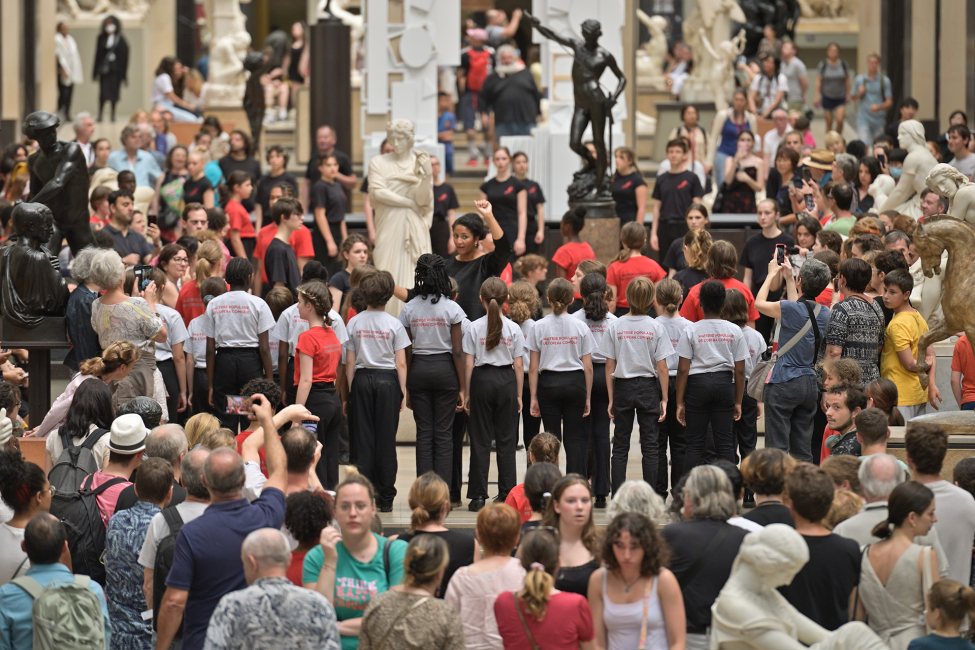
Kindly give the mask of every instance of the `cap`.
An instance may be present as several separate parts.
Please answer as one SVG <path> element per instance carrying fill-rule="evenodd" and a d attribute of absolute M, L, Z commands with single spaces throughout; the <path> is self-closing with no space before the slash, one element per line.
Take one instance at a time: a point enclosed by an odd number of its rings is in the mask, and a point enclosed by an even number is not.
<path fill-rule="evenodd" d="M 835 156 L 834 153 L 828 150 L 822 149 L 816 149 L 811 151 L 810 156 L 806 157 L 801 160 L 801 165 L 804 165 L 826 171 L 831 171 Z"/>
<path fill-rule="evenodd" d="M 23 134 L 34 139 L 34 135 L 37 131 L 51 128 L 55 128 L 59 126 L 60 120 L 57 115 L 44 111 L 37 111 L 28 115 L 25 119 L 22 125 L 22 130 Z"/>
<path fill-rule="evenodd" d="M 481 28 L 475 28 L 467 30 L 466 34 L 473 39 L 483 42 L 485 42 L 488 40 L 488 36 L 486 30 Z"/>
<path fill-rule="evenodd" d="M 112 424 L 109 445 L 110 450 L 121 454 L 132 455 L 145 450 L 145 441 L 149 431 L 145 426 L 141 417 L 133 413 L 118 416 Z"/>

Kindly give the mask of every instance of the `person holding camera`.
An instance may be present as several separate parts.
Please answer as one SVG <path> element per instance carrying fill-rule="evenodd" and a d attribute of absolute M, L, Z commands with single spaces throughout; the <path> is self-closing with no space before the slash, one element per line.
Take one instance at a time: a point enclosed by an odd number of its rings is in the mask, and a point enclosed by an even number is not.
<path fill-rule="evenodd" d="M 775 199 L 764 199 L 758 203 L 756 216 L 761 232 L 750 237 L 746 242 L 741 255 L 740 262 L 745 268 L 743 282 L 755 296 L 764 283 L 768 272 L 768 260 L 774 257 L 777 246 L 785 246 L 787 255 L 798 254 L 793 237 L 783 232 L 779 225 L 779 208 Z M 755 329 L 768 341 L 770 337 L 774 320 L 764 314 L 755 322 Z M 781 283 L 770 292 L 769 300 L 778 300 L 781 296 Z"/>

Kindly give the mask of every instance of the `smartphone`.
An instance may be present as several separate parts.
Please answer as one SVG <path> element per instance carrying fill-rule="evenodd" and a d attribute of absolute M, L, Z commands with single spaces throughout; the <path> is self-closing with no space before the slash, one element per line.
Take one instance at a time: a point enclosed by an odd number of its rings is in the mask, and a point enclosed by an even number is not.
<path fill-rule="evenodd" d="M 251 397 L 239 395 L 227 395 L 226 398 L 227 402 L 225 411 L 227 414 L 244 415 L 250 414 L 252 401 Z"/>
<path fill-rule="evenodd" d="M 744 156 L 748 154 L 748 144 L 744 142 L 737 142 L 737 150 L 740 155 Z"/>
<path fill-rule="evenodd" d="M 786 248 L 784 244 L 777 244 L 775 247 L 775 257 L 777 264 L 782 265 L 785 260 Z"/>
<path fill-rule="evenodd" d="M 152 275 L 155 267 L 148 265 L 137 265 L 134 269 L 135 278 L 138 283 L 139 292 L 145 291 L 148 286 L 152 281 Z"/>
<path fill-rule="evenodd" d="M 303 427 L 312 433 L 317 433 L 317 428 L 318 422 L 310 420 L 302 421 L 302 427 Z"/>
<path fill-rule="evenodd" d="M 886 165 L 886 155 L 884 154 L 878 154 L 877 157 L 878 161 L 882 167 Z"/>
<path fill-rule="evenodd" d="M 147 221 L 149 225 L 157 225 L 158 223 L 158 216 L 156 215 L 147 215 Z"/>
<path fill-rule="evenodd" d="M 812 179 L 810 170 L 808 166 L 807 166 L 803 168 L 802 177 L 804 181 L 808 182 L 812 182 Z"/>

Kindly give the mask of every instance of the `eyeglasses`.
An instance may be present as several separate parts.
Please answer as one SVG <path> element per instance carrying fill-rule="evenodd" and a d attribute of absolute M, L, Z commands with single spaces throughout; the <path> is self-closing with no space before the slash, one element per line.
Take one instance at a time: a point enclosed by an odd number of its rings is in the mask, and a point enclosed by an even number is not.
<path fill-rule="evenodd" d="M 183 258 L 177 257 L 172 258 L 173 262 L 181 264 L 188 264 L 188 258 L 184 257 Z"/>
<path fill-rule="evenodd" d="M 48 489 L 49 494 L 53 497 L 56 493 L 56 487 L 52 485 L 50 485 Z"/>

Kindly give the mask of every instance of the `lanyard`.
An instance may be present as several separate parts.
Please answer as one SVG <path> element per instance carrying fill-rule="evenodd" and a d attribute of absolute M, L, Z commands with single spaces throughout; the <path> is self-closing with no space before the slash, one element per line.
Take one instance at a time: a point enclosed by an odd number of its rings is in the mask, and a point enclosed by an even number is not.
<path fill-rule="evenodd" d="M 648 622 L 648 611 L 651 592 L 654 582 L 657 578 L 653 577 L 647 579 L 645 590 L 643 612 L 643 618 L 641 626 L 638 650 L 645 650 L 646 646 L 646 642 Z"/>

